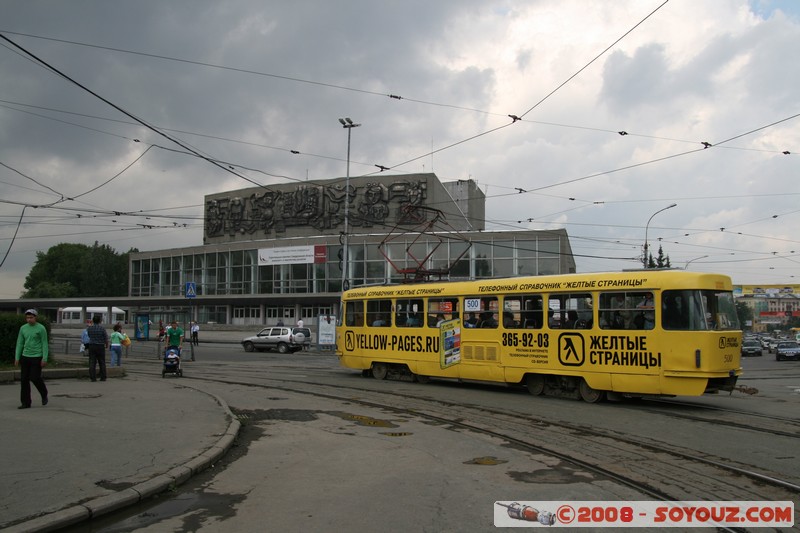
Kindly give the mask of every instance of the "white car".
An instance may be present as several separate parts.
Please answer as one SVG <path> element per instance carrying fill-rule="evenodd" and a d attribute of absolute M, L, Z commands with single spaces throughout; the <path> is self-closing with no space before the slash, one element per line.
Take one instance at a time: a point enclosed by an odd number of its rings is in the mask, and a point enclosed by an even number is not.
<path fill-rule="evenodd" d="M 287 353 L 299 351 L 310 345 L 310 338 L 311 334 L 308 328 L 276 326 L 263 328 L 257 335 L 245 338 L 241 342 L 246 352 L 261 351 L 267 351 L 275 349 L 280 353 Z"/>

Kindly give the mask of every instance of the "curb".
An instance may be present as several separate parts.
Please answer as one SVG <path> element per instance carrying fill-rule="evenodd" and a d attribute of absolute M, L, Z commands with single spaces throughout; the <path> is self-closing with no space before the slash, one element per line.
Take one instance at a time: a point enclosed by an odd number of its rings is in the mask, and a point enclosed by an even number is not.
<path fill-rule="evenodd" d="M 224 455 L 234 443 L 240 429 L 241 425 L 224 400 L 218 396 L 188 385 L 188 387 L 212 397 L 222 409 L 229 420 L 228 428 L 215 444 L 183 465 L 177 466 L 164 473 L 129 488 L 51 513 L 34 518 L 4 529 L 4 533 L 36 533 L 54 531 L 116 511 L 128 506 L 133 505 L 183 483 L 212 465 Z"/>

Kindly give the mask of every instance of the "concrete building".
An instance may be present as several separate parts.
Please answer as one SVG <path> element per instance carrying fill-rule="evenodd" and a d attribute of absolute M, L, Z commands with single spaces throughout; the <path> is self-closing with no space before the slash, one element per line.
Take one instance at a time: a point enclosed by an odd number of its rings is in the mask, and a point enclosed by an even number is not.
<path fill-rule="evenodd" d="M 800 318 L 800 285 L 783 284 L 779 285 L 763 284 L 765 285 L 738 285 L 734 287 L 734 293 L 737 297 L 737 301 L 749 306 L 753 318 L 751 324 L 743 324 L 743 328 L 757 333 L 762 333 L 776 329 L 785 330 L 795 325 Z"/>
<path fill-rule="evenodd" d="M 343 282 L 351 287 L 401 282 L 417 279 L 473 279 L 575 272 L 575 264 L 566 231 L 485 231 L 485 197 L 473 180 L 442 183 L 433 173 L 345 178 L 249 188 L 206 196 L 203 245 L 130 254 L 130 300 L 157 303 L 139 306 L 137 311 L 150 314 L 150 319 L 195 320 L 202 324 L 273 325 L 280 319 L 288 325 L 300 320 L 312 325 L 320 315 L 336 314 Z M 348 240 L 348 260 L 344 266 L 343 243 Z"/>

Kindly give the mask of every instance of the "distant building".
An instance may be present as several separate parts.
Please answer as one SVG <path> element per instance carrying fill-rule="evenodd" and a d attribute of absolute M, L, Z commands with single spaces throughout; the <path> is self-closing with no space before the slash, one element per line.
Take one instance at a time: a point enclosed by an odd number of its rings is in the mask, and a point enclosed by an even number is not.
<path fill-rule="evenodd" d="M 766 284 L 764 285 L 734 285 L 734 291 L 737 301 L 747 305 L 752 311 L 753 321 L 751 325 L 744 324 L 745 328 L 757 333 L 764 332 L 774 329 L 784 329 L 788 328 L 793 319 L 800 319 L 800 285 L 774 284 Z"/>
<path fill-rule="evenodd" d="M 471 279 L 575 272 L 575 263 L 566 230 L 485 231 L 485 197 L 473 180 L 442 183 L 433 173 L 349 178 L 350 190 L 345 192 L 345 178 L 250 188 L 205 196 L 204 245 L 130 254 L 130 297 L 163 300 L 170 297 L 188 313 L 183 319 L 209 323 L 268 325 L 301 319 L 311 325 L 319 315 L 336 314 L 342 288 L 342 237 L 347 213 L 350 252 L 346 277 L 352 287 L 400 282 L 419 273 L 428 273 L 443 279 Z M 190 302 L 182 299 L 188 281 L 194 283 L 197 297 Z M 146 310 L 156 317 L 165 306 L 161 304 Z"/>

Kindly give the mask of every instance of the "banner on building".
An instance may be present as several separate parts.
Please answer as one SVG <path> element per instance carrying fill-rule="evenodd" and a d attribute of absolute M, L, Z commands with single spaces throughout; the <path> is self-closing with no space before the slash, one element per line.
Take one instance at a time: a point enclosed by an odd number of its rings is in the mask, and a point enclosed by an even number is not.
<path fill-rule="evenodd" d="M 735 296 L 753 296 L 770 297 L 793 296 L 800 294 L 800 285 L 788 285 L 783 284 L 779 285 L 734 285 L 733 289 Z"/>
<path fill-rule="evenodd" d="M 293 264 L 304 264 L 325 263 L 327 258 L 327 249 L 325 245 L 312 245 L 308 246 L 281 247 L 258 249 L 258 265 L 263 266 Z"/>

